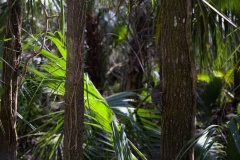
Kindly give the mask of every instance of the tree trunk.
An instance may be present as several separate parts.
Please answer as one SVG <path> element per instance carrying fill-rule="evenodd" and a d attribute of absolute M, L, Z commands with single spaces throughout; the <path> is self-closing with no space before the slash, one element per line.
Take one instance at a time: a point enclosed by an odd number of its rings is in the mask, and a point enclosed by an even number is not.
<path fill-rule="evenodd" d="M 20 58 L 22 50 L 21 44 L 21 40 L 22 14 L 22 5 L 20 0 L 8 0 L 7 2 L 10 9 L 8 13 L 6 29 L 6 36 L 5 38 L 10 40 L 5 42 L 4 46 L 2 70 L 2 85 L 4 92 L 1 98 L 0 115 L 0 159 L 8 160 L 12 160 L 17 159 L 17 142 L 16 123 L 17 101 L 18 90 L 18 86 L 17 79 L 20 62 Z"/>
<path fill-rule="evenodd" d="M 82 147 L 83 141 L 83 132 L 84 124 L 83 126 L 84 116 L 84 75 L 83 71 L 84 67 L 84 47 L 83 49 L 84 41 L 85 17 L 86 4 L 85 0 L 68 0 L 67 3 L 68 10 L 67 15 L 67 62 L 66 81 L 65 104 L 64 132 L 64 160 L 72 160 L 83 159 L 83 151 Z"/>
<path fill-rule="evenodd" d="M 87 52 L 85 66 L 85 70 L 89 75 L 91 79 L 91 80 L 100 93 L 102 93 L 106 77 L 106 60 L 107 62 L 106 55 L 103 53 L 101 41 L 103 37 L 102 37 L 100 32 L 101 30 L 99 27 L 99 19 L 101 12 L 97 14 L 94 13 L 94 3 L 88 3 L 87 14 L 86 20 L 87 18 L 86 25 L 86 30 L 87 30 L 86 34 L 86 38 L 87 44 L 89 48 Z"/>
<path fill-rule="evenodd" d="M 193 49 L 191 31 L 191 0 L 181 0 L 177 1 L 173 0 L 161 0 L 160 19 L 160 39 L 162 66 L 161 65 L 162 73 L 162 80 L 164 93 L 163 98 L 162 124 L 161 143 L 161 153 L 160 160 L 174 160 L 183 146 L 191 139 L 194 134 L 195 124 L 195 103 L 196 77 L 196 73 L 193 55 Z M 190 160 L 194 159 L 193 147 L 185 154 L 184 160 Z"/>
<path fill-rule="evenodd" d="M 135 7 L 133 7 L 133 1 L 131 1 L 131 11 L 129 15 L 129 20 L 132 31 L 132 39 L 129 43 L 131 48 L 128 54 L 128 59 L 126 67 L 126 72 L 123 79 L 122 91 L 127 91 L 132 90 L 141 89 L 144 85 L 142 81 L 144 76 L 144 62 L 146 62 L 148 57 L 147 56 L 147 40 L 148 34 L 147 25 L 149 21 L 148 16 L 147 18 L 147 13 L 145 13 L 145 8 L 140 5 L 142 5 L 141 0 L 139 0 L 135 2 Z"/>

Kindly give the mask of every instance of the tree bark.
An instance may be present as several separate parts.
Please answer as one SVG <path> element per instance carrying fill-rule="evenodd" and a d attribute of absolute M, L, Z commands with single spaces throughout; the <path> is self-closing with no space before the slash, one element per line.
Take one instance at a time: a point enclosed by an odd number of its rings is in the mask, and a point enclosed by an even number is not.
<path fill-rule="evenodd" d="M 97 26 L 99 26 L 99 19 L 101 12 L 97 14 L 94 13 L 94 3 L 88 3 L 87 9 L 86 22 L 86 30 L 87 30 L 86 34 L 86 38 L 87 44 L 89 48 L 87 52 L 85 64 L 85 72 L 87 72 L 91 78 L 91 80 L 100 93 L 104 91 L 103 89 L 106 77 L 106 61 L 107 61 L 106 57 L 107 57 L 103 52 L 101 41 L 103 37 L 101 35 L 101 29 Z"/>
<path fill-rule="evenodd" d="M 17 143 L 16 122 L 17 102 L 18 88 L 17 77 L 20 64 L 20 58 L 22 50 L 21 43 L 21 38 L 22 16 L 22 7 L 21 0 L 8 0 L 7 2 L 9 9 L 10 7 L 7 18 L 6 31 L 6 36 L 5 38 L 10 40 L 5 42 L 4 46 L 2 68 L 2 85 L 4 92 L 1 98 L 0 115 L 0 159 L 8 160 L 12 160 L 17 159 Z"/>
<path fill-rule="evenodd" d="M 84 105 L 84 75 L 83 71 L 84 67 L 84 47 L 83 49 L 84 41 L 85 17 L 86 8 L 86 4 L 85 0 L 68 0 L 67 3 L 68 10 L 67 15 L 67 62 L 66 81 L 65 104 L 64 132 L 64 159 L 67 160 L 83 159 L 83 151 L 82 147 L 83 141 L 83 137 Z"/>
<path fill-rule="evenodd" d="M 177 1 L 173 0 L 161 0 L 160 19 L 160 44 L 161 48 L 160 51 L 162 62 L 161 68 L 162 70 L 162 80 L 164 93 L 163 98 L 162 124 L 161 141 L 161 153 L 160 160 L 174 160 L 183 146 L 191 139 L 194 134 L 195 124 L 195 102 L 196 96 L 195 97 L 196 84 L 196 73 L 193 55 L 193 48 L 191 32 L 191 0 L 181 0 Z M 184 160 L 190 160 L 194 159 L 193 147 L 185 154 Z"/>

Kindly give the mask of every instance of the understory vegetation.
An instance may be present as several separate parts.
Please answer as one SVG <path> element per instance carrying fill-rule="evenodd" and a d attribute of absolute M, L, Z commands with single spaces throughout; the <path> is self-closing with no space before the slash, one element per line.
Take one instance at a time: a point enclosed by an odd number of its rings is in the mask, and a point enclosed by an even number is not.
<path fill-rule="evenodd" d="M 84 159 L 103 160 L 116 159 L 120 160 L 137 159 L 159 159 L 160 152 L 161 118 L 161 110 L 153 103 L 150 95 L 153 88 L 162 81 L 159 65 L 159 25 L 159 10 L 160 2 L 155 0 L 149 1 L 109 1 L 89 0 L 87 6 L 84 47 L 86 51 L 85 55 L 84 78 L 84 101 L 85 105 L 84 118 Z M 204 1 L 193 0 L 192 35 L 194 46 L 194 55 L 197 71 L 197 101 L 196 136 L 184 146 L 176 159 L 180 159 L 190 147 L 194 146 L 196 159 L 224 159 L 235 160 L 240 159 L 240 86 L 239 56 L 240 52 L 240 3 L 236 0 L 213 0 L 208 2 Z M 66 2 L 62 0 L 43 1 L 45 8 L 37 1 L 24 1 L 24 9 L 22 29 L 22 47 L 23 51 L 21 63 L 21 71 L 19 77 L 25 75 L 19 87 L 17 121 L 18 147 L 18 159 L 63 159 L 63 147 L 64 101 L 66 74 L 66 26 L 65 22 Z M 9 40 L 4 38 L 6 17 L 8 12 L 6 2 L 0 0 L 0 48 L 1 64 L 4 59 L 2 58 L 3 44 Z M 44 11 L 52 16 L 47 26 Z M 39 51 L 29 62 L 25 63 L 29 56 Z M 4 88 L 0 87 L 0 94 L 4 93 Z M 21 74 L 26 67 L 26 74 Z M 46 36 L 43 30 L 47 29 Z M 43 46 L 43 39 L 46 40 Z M 181 114 L 178 119 L 181 121 Z"/>

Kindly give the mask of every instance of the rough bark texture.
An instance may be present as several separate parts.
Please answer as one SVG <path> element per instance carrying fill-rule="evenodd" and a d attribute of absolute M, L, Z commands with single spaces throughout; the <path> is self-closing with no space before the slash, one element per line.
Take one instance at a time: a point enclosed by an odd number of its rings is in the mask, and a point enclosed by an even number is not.
<path fill-rule="evenodd" d="M 6 30 L 6 39 L 10 38 L 4 45 L 3 59 L 2 63 L 2 86 L 5 91 L 1 98 L 0 115 L 0 159 L 8 160 L 12 160 L 16 159 L 17 151 L 16 153 L 17 147 L 16 119 L 17 104 L 18 86 L 17 79 L 18 71 L 20 63 L 20 58 L 22 50 L 20 37 L 21 37 L 22 13 L 22 5 L 20 0 L 7 0 L 8 7 L 11 7 L 8 13 L 7 19 Z"/>
<path fill-rule="evenodd" d="M 181 149 L 192 137 L 194 135 L 195 121 L 195 98 L 196 78 L 191 35 L 191 16 L 190 18 L 191 11 L 190 0 L 181 0 L 177 1 L 173 0 L 161 0 L 160 27 L 160 39 L 162 66 L 162 80 L 164 93 L 163 98 L 162 124 L 161 145 L 161 160 L 174 160 Z M 185 154 L 184 160 L 190 160 L 194 159 L 193 149 L 191 149 Z"/>
<path fill-rule="evenodd" d="M 67 63 L 66 82 L 65 105 L 64 133 L 64 160 L 76 160 L 83 159 L 83 151 L 82 146 L 83 140 L 83 136 L 84 104 L 84 75 L 83 71 L 84 67 L 84 48 L 83 50 L 84 40 L 85 16 L 86 4 L 85 0 L 68 0 L 67 3 L 68 10 L 67 15 Z"/>

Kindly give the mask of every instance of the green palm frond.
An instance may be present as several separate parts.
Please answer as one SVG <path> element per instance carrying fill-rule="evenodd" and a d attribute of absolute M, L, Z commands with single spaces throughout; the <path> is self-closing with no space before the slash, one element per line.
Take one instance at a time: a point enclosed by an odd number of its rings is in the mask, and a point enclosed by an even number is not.
<path fill-rule="evenodd" d="M 234 117 L 227 123 L 228 138 L 227 151 L 228 158 L 231 160 L 232 159 L 240 159 L 240 132 L 239 128 L 240 122 L 240 116 L 238 115 Z"/>
<path fill-rule="evenodd" d="M 108 97 L 106 97 L 106 99 L 109 104 L 111 109 L 113 110 L 121 124 L 125 126 L 124 129 L 130 142 L 132 142 L 129 144 L 133 144 L 137 145 L 131 148 L 133 149 L 136 148 L 135 152 L 137 153 L 139 150 L 141 154 L 136 158 L 146 159 L 144 158 L 154 159 L 158 158 L 160 153 L 160 122 L 161 118 L 160 113 L 158 110 L 152 109 L 136 108 L 131 105 L 131 102 L 134 102 L 134 98 L 128 98 L 131 97 L 140 96 L 136 93 L 132 92 L 121 92 Z M 141 156 L 142 152 L 143 153 L 150 156 L 149 157 Z"/>
<path fill-rule="evenodd" d="M 84 74 L 84 89 L 85 111 L 85 117 L 84 146 L 84 154 L 87 159 L 110 159 L 114 157 L 118 159 L 122 157 L 129 159 L 136 159 L 136 156 L 146 160 L 145 157 L 138 148 L 140 146 L 135 146 L 133 140 L 130 141 L 124 125 L 118 123 L 114 109 L 109 107 L 109 104 L 121 106 L 131 106 L 127 101 L 130 100 L 129 96 L 136 95 L 136 93 L 130 92 L 126 92 L 123 94 L 119 94 L 110 97 L 105 100 L 92 83 L 87 74 Z M 41 83 L 46 92 L 63 96 L 65 92 L 66 57 L 66 49 L 64 39 L 59 31 L 54 34 L 49 33 L 47 38 L 55 44 L 60 53 L 61 57 L 56 56 L 46 49 L 42 49 L 41 55 L 47 58 L 48 63 L 40 65 L 40 70 L 28 66 L 28 71 L 35 75 L 35 80 Z M 35 120 L 45 119 L 44 124 L 36 128 L 37 133 L 32 133 L 28 135 L 38 137 L 37 143 L 33 153 L 36 157 L 37 155 L 41 158 L 53 159 L 61 155 L 62 151 L 63 132 L 62 132 L 64 111 L 60 111 L 40 117 Z M 30 45 L 28 46 L 34 50 L 38 50 L 39 46 Z M 141 109 L 139 109 L 137 113 L 141 113 Z M 26 79 L 23 86 L 27 83 Z M 145 120 L 140 118 L 142 122 Z M 94 157 L 96 158 L 89 158 Z"/>
<path fill-rule="evenodd" d="M 199 160 L 205 159 L 212 160 L 219 159 L 217 158 L 223 159 L 226 157 L 226 153 L 224 150 L 224 146 L 220 143 L 217 142 L 219 138 L 219 137 L 216 136 L 219 134 L 221 134 L 221 127 L 217 125 L 212 125 L 208 127 L 207 128 L 196 135 L 187 143 L 184 146 L 181 150 L 176 158 L 178 160 L 182 159 L 184 155 L 187 151 L 189 149 L 192 147 L 195 147 L 195 158 Z"/>

